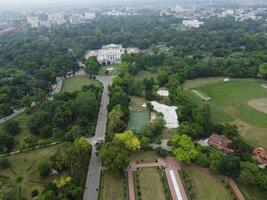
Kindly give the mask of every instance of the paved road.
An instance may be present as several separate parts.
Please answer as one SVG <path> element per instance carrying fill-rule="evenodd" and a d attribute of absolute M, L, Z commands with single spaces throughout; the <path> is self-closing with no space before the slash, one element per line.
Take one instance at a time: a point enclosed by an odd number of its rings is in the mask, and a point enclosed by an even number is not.
<path fill-rule="evenodd" d="M 16 111 L 10 115 L 5 117 L 1 119 L 0 120 L 0 124 L 2 124 L 7 121 L 17 116 L 22 113 L 27 109 L 23 108 L 19 110 L 17 111 Z"/>
<path fill-rule="evenodd" d="M 102 83 L 104 87 L 102 95 L 101 104 L 99 111 L 98 119 L 95 132 L 95 136 L 89 140 L 88 140 L 93 146 L 88 171 L 87 177 L 84 194 L 83 199 L 86 200 L 97 200 L 98 198 L 98 189 L 100 182 L 100 178 L 102 165 L 101 162 L 96 155 L 96 152 L 95 145 L 98 140 L 103 140 L 105 136 L 107 119 L 108 112 L 107 111 L 107 106 L 109 101 L 108 92 L 108 85 L 111 85 L 112 81 L 112 77 L 106 77 L 99 76 L 95 78 Z"/>

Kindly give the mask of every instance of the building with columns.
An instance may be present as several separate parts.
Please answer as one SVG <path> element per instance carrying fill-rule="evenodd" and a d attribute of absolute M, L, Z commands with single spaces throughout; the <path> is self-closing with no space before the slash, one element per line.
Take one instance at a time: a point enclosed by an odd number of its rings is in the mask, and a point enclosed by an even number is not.
<path fill-rule="evenodd" d="M 140 51 L 139 49 L 135 47 L 133 48 L 123 48 L 122 45 L 118 44 L 108 44 L 110 45 L 105 45 L 101 47 L 103 48 L 96 50 L 88 51 L 85 57 L 87 59 L 92 56 L 96 56 L 97 57 L 97 61 L 101 64 L 117 64 L 121 63 L 121 58 L 122 54 L 127 53 L 131 54 L 132 53 L 139 53 Z"/>

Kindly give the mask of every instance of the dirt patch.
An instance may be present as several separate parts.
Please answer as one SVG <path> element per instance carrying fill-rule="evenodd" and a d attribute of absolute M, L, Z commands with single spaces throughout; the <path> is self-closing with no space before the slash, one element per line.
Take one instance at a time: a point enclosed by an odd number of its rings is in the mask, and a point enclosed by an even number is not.
<path fill-rule="evenodd" d="M 224 108 L 223 111 L 228 114 L 233 115 L 237 115 L 239 112 L 235 107 L 231 106 Z"/>
<path fill-rule="evenodd" d="M 258 98 L 260 99 L 255 99 L 248 102 L 248 105 L 253 108 L 261 112 L 267 113 L 267 98 Z"/>

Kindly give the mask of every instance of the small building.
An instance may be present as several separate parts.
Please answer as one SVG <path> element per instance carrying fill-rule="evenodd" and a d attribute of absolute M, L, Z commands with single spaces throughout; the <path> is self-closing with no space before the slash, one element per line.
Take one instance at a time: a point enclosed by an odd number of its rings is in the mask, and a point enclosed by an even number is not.
<path fill-rule="evenodd" d="M 226 153 L 233 153 L 234 151 L 233 149 L 229 148 L 229 144 L 230 145 L 232 141 L 227 138 L 226 136 L 222 135 L 220 135 L 213 133 L 210 137 L 208 141 L 208 143 L 211 147 L 212 146 L 217 149 Z"/>
<path fill-rule="evenodd" d="M 169 92 L 167 88 L 165 87 L 161 87 L 163 88 L 159 88 L 159 91 L 158 89 L 157 93 L 159 96 L 168 97 L 169 96 Z"/>
<path fill-rule="evenodd" d="M 262 147 L 258 147 L 254 149 L 252 153 L 252 158 L 257 161 L 258 161 L 260 165 L 262 165 L 266 166 L 267 164 L 267 153 Z"/>

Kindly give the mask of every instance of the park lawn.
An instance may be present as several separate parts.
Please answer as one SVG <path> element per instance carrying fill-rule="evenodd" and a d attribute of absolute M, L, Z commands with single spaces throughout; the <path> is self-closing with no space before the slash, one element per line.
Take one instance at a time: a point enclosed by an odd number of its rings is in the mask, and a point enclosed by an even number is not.
<path fill-rule="evenodd" d="M 125 177 L 124 177 L 121 175 L 116 176 L 112 175 L 109 171 L 103 170 L 101 176 L 101 182 L 100 187 L 99 200 L 122 200 L 126 199 L 127 191 L 127 186 Z"/>
<path fill-rule="evenodd" d="M 16 193 L 16 197 L 19 199 L 31 199 L 31 192 L 35 189 L 39 190 L 39 194 L 42 192 L 44 185 L 48 182 L 49 178 L 44 179 L 39 178 L 37 171 L 37 167 L 40 162 L 48 159 L 52 155 L 56 152 L 58 145 L 54 146 L 43 148 L 36 150 L 25 152 L 14 155 L 9 156 L 5 157 L 10 161 L 10 167 L 5 170 L 0 170 L 0 181 L 4 183 L 4 185 L 10 186 L 14 189 Z"/>
<path fill-rule="evenodd" d="M 239 189 L 246 200 L 266 200 L 267 195 L 267 191 L 256 187 L 251 186 L 251 184 L 246 183 L 239 179 L 235 180 L 235 181 Z"/>
<path fill-rule="evenodd" d="M 197 166 L 187 166 L 189 167 L 185 167 L 188 169 L 190 178 L 192 179 L 192 183 L 194 187 L 194 191 L 197 200 L 229 200 L 234 199 L 234 197 L 232 193 L 231 195 L 231 190 L 226 188 L 226 187 L 225 183 L 221 182 L 221 178 L 218 176 L 211 173 L 208 169 L 199 167 Z"/>
<path fill-rule="evenodd" d="M 148 200 L 164 200 L 166 199 L 165 196 L 163 184 L 161 181 L 161 179 L 159 169 L 155 168 L 148 168 L 144 169 L 141 169 L 134 173 L 137 173 L 139 177 L 139 181 L 141 194 L 141 199 Z M 135 177 L 135 185 L 138 185 L 137 180 Z"/>
<path fill-rule="evenodd" d="M 227 78 L 225 77 L 210 77 L 206 78 L 199 78 L 191 80 L 186 80 L 184 84 L 183 85 L 184 88 L 187 89 L 199 88 L 199 87 L 212 84 L 219 83 L 223 82 L 224 78 Z"/>
<path fill-rule="evenodd" d="M 64 80 L 63 82 L 62 91 L 65 92 L 74 92 L 80 90 L 83 86 L 92 84 L 95 85 L 99 85 L 100 83 L 98 81 L 90 79 L 86 76 L 84 75 L 82 76 L 74 76 L 70 78 Z"/>
<path fill-rule="evenodd" d="M 157 156 L 154 151 L 141 151 L 137 152 L 133 152 L 131 155 L 130 160 L 135 161 L 138 163 L 156 162 L 157 160 Z"/>
<path fill-rule="evenodd" d="M 240 134 L 250 145 L 255 146 L 261 146 L 267 149 L 267 114 L 259 111 L 252 107 L 248 105 L 249 102 L 256 99 L 267 98 L 267 89 L 261 86 L 267 82 L 255 79 L 233 79 L 228 82 L 224 83 L 223 82 L 210 84 L 201 86 L 196 88 L 211 98 L 211 100 L 204 102 L 210 105 L 211 113 L 211 117 L 214 122 L 224 123 L 226 122 L 235 124 L 239 126 Z M 193 94 L 194 98 L 199 103 L 203 103 L 197 95 Z"/>

